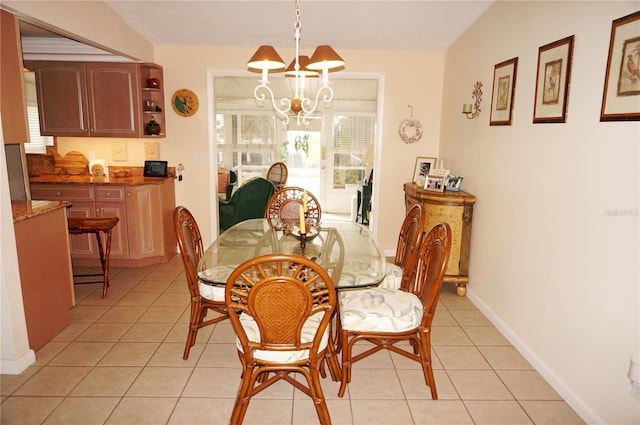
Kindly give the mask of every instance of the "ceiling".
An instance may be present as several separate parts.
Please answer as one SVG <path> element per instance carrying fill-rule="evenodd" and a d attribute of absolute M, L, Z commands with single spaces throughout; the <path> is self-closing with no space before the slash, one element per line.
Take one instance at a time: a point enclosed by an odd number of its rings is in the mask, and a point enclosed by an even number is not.
<path fill-rule="evenodd" d="M 329 44 L 336 49 L 445 50 L 494 2 L 485 0 L 405 1 L 395 0 L 381 1 L 343 0 L 339 1 L 319 0 L 302 0 L 300 4 L 301 34 L 301 49 L 310 50 L 321 44 Z M 295 4 L 293 0 L 229 1 L 137 1 L 105 0 L 107 4 L 130 25 L 154 45 L 188 46 L 193 45 L 234 46 L 256 46 L 269 43 L 277 48 L 294 46 Z"/>
<path fill-rule="evenodd" d="M 326 0 L 301 0 L 300 5 L 301 34 L 300 53 L 310 55 L 317 44 L 330 44 L 339 54 L 341 49 L 391 50 L 415 50 L 444 51 L 477 19 L 491 6 L 493 0 L 447 1 L 353 0 L 334 1 Z M 256 46 L 269 43 L 278 49 L 294 47 L 295 2 L 291 0 L 227 1 L 212 0 L 152 1 L 105 0 L 106 4 L 153 45 L 184 46 Z M 57 60 L 131 61 L 125 58 L 56 35 L 26 23 L 21 23 L 24 58 Z M 332 87 L 335 91 L 337 100 L 372 100 L 377 96 L 376 83 L 333 80 Z M 226 83 L 216 85 L 216 98 L 251 98 L 258 78 L 257 74 L 255 78 L 237 77 L 225 79 Z M 290 92 L 291 79 L 273 79 L 272 87 L 279 98 L 281 91 Z M 310 93 L 314 92 L 315 81 L 309 81 Z"/>

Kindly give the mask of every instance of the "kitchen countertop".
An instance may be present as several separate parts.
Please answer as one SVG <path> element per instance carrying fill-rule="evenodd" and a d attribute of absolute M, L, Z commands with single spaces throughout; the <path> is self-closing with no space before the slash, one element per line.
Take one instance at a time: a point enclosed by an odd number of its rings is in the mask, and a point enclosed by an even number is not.
<path fill-rule="evenodd" d="M 30 218 L 44 214 L 61 208 L 65 208 L 71 204 L 65 201 L 12 201 L 12 214 L 14 223 L 26 220 Z"/>
<path fill-rule="evenodd" d="M 33 184 L 36 183 L 59 184 L 82 184 L 105 185 L 116 185 L 129 186 L 155 184 L 161 184 L 168 180 L 173 180 L 176 176 L 160 177 L 128 176 L 129 177 L 111 177 L 84 175 L 43 175 L 35 177 L 30 177 L 29 182 Z"/>

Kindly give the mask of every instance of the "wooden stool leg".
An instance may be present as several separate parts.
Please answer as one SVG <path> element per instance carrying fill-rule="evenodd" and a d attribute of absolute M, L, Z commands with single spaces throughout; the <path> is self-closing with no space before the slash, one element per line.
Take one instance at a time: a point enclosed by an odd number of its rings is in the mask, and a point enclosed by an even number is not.
<path fill-rule="evenodd" d="M 104 259 L 103 264 L 104 275 L 103 294 L 103 298 L 107 298 L 107 289 L 109 286 L 109 258 L 111 246 L 111 229 L 106 231 L 106 250 Z"/>
<path fill-rule="evenodd" d="M 109 257 L 111 245 L 111 229 L 105 231 L 106 246 L 104 250 L 103 247 L 100 235 L 100 231 L 95 232 L 98 245 L 99 253 L 100 260 L 103 273 L 103 293 L 102 298 L 107 298 L 107 289 L 109 286 L 108 273 L 108 269 Z"/>

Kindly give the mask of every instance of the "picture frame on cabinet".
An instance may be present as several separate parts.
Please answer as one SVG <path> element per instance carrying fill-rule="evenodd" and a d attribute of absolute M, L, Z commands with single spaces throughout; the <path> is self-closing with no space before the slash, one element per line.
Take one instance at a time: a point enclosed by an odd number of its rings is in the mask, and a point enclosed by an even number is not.
<path fill-rule="evenodd" d="M 571 74 L 573 48 L 575 35 L 567 37 L 545 45 L 539 48 L 534 108 L 533 123 L 565 123 Z"/>
<path fill-rule="evenodd" d="M 612 21 L 612 25 L 601 109 L 600 121 L 640 121 L 640 11 L 634 13 Z"/>
<path fill-rule="evenodd" d="M 462 183 L 464 177 L 462 176 L 448 175 L 446 180 L 445 183 L 445 189 L 448 191 L 460 191 Z"/>
<path fill-rule="evenodd" d="M 432 169 L 428 175 L 425 182 L 424 189 L 428 191 L 439 192 L 443 192 L 445 188 L 449 174 L 449 170 L 439 169 Z"/>
<path fill-rule="evenodd" d="M 505 125 L 511 125 L 514 99 L 515 95 L 515 87 L 517 71 L 518 57 L 516 57 L 506 61 L 496 64 L 494 68 L 494 74 L 490 117 L 490 126 Z"/>
<path fill-rule="evenodd" d="M 430 171 L 436 167 L 437 158 L 433 157 L 422 157 L 418 156 L 416 160 L 413 179 L 414 184 L 420 187 L 424 187 L 425 185 L 426 179 Z"/>

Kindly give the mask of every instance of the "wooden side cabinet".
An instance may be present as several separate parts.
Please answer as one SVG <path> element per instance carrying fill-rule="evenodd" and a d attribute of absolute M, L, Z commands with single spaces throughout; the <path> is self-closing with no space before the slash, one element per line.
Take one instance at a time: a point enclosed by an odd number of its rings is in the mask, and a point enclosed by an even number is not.
<path fill-rule="evenodd" d="M 427 191 L 412 183 L 404 183 L 406 211 L 407 211 L 415 204 L 421 204 L 427 216 L 425 231 L 429 231 L 436 223 L 445 222 L 450 225 L 452 232 L 452 241 L 450 257 L 444 279 L 444 283 L 453 283 L 457 285 L 457 295 L 462 296 L 466 295 L 468 281 L 470 245 L 473 210 L 476 199 L 474 195 L 461 191 L 456 192 L 452 191 L 436 192 Z"/>

